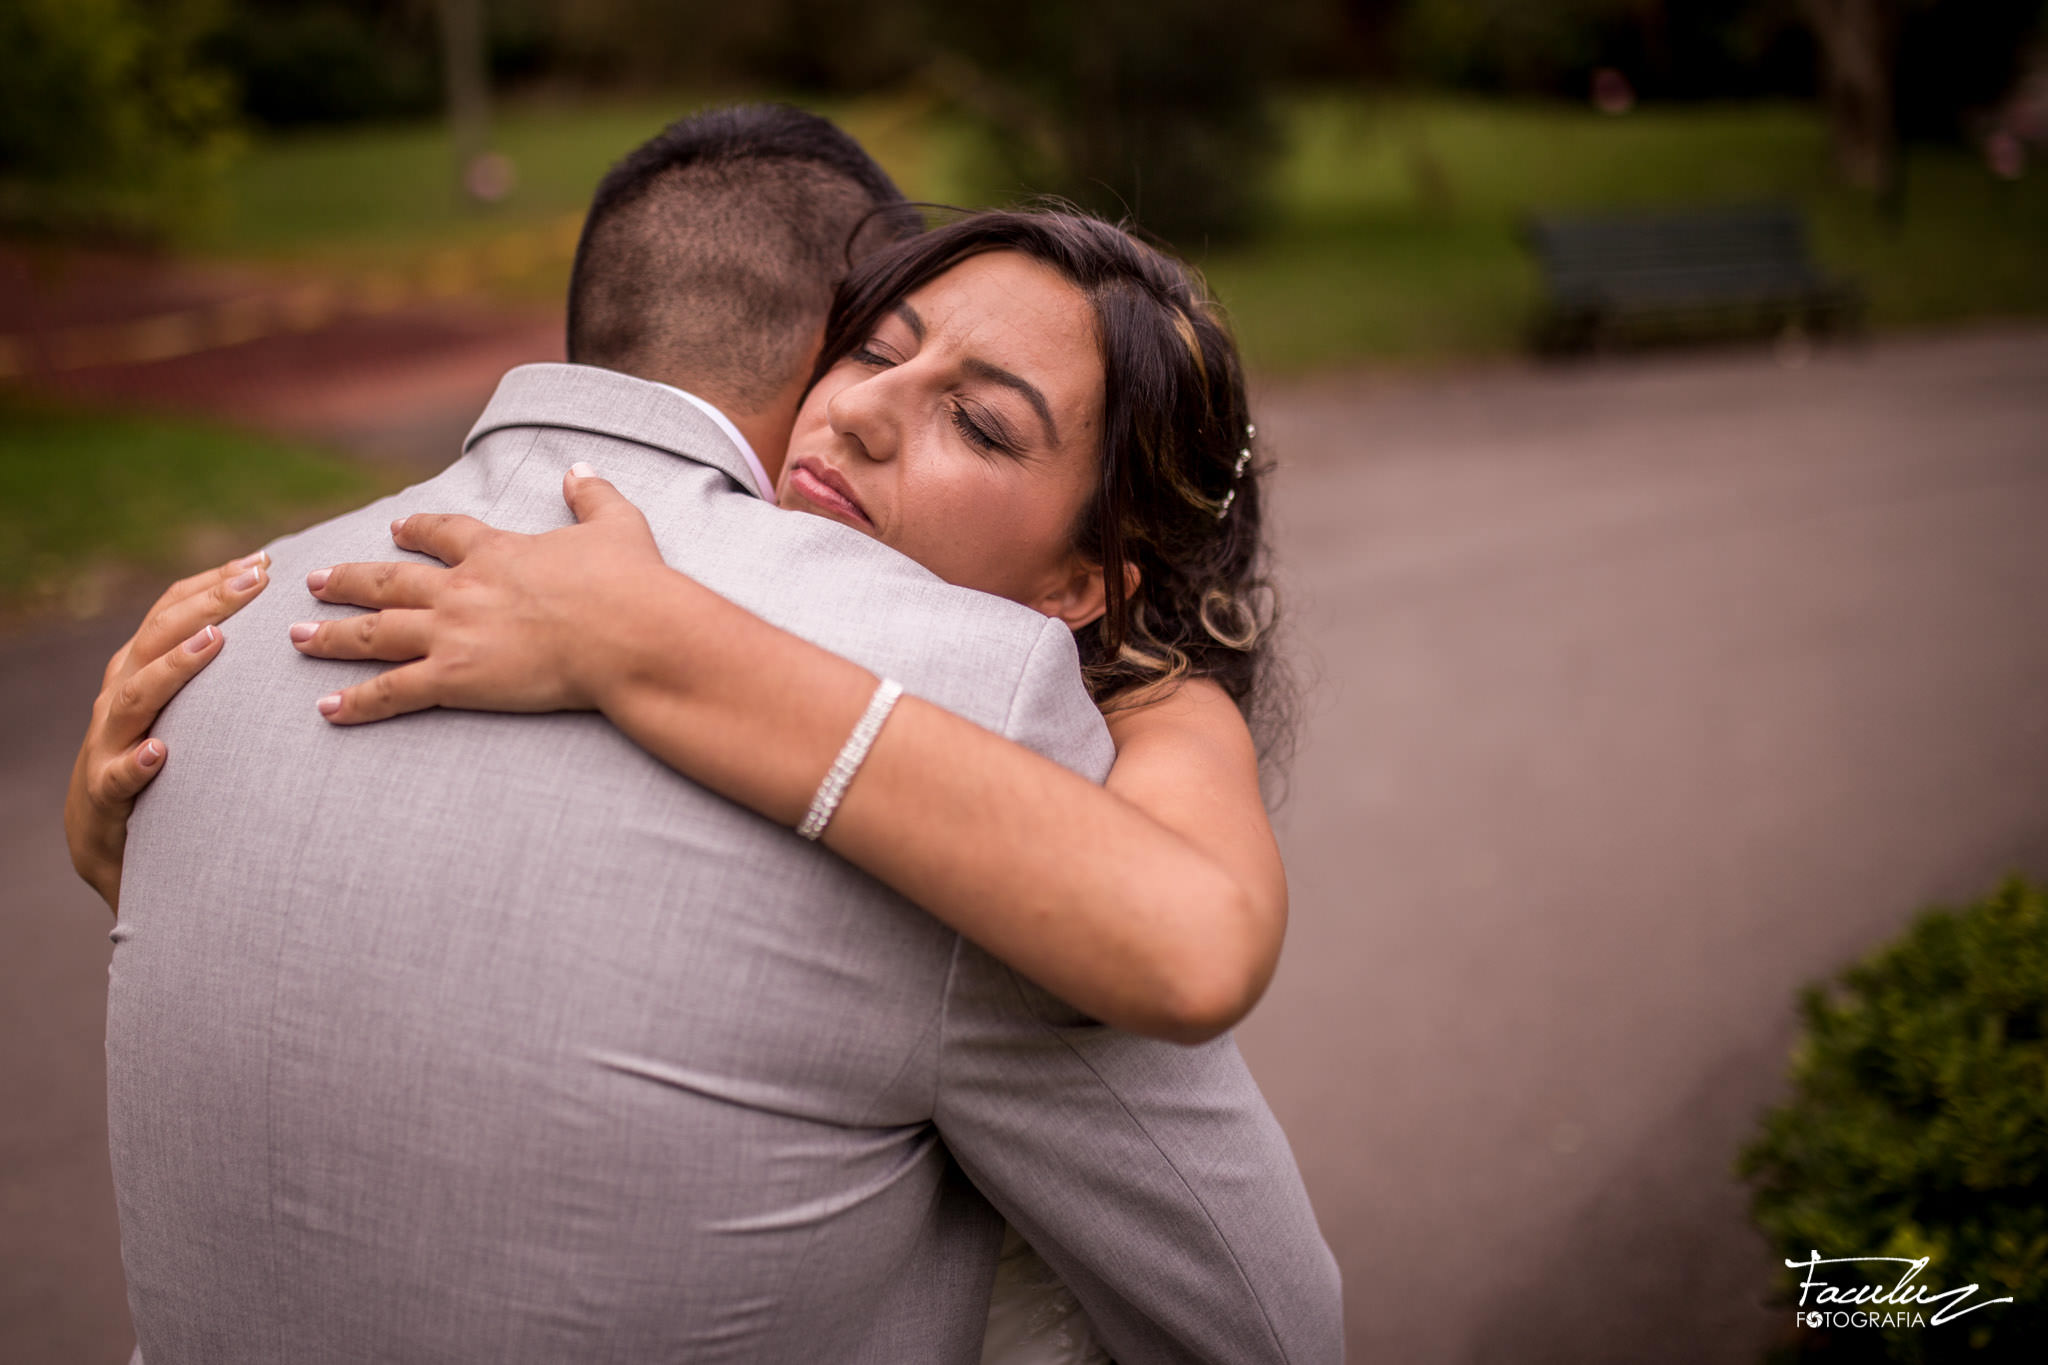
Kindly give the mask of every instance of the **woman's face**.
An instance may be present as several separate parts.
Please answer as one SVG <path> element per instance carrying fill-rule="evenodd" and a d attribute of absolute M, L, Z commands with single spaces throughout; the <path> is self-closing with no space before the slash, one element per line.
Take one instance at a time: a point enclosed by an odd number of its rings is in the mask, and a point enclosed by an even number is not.
<path fill-rule="evenodd" d="M 1101 612 L 1100 572 L 1075 553 L 1070 535 L 1096 484 L 1105 388 L 1092 309 L 1083 294 L 1055 271 L 1020 253 L 1007 251 L 973 256 L 908 295 L 863 344 L 819 379 L 799 409 L 778 491 L 780 507 L 828 516 L 878 539 L 950 582 L 1009 598 L 1081 625 Z"/>

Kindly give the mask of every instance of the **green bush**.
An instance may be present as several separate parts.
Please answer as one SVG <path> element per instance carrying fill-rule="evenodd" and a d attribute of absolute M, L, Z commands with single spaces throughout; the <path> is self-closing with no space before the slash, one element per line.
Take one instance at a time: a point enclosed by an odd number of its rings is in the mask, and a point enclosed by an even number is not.
<path fill-rule="evenodd" d="M 1831 989 L 1809 985 L 1799 999 L 1806 1030 L 1791 1059 L 1792 1099 L 1766 1117 L 1761 1135 L 1741 1155 L 1737 1169 L 1753 1186 L 1752 1215 L 1784 1260 L 1877 1256 L 1931 1259 L 1918 1281 L 1930 1294 L 1976 1283 L 1975 1304 L 2010 1295 L 2015 1302 L 1985 1306 L 1939 1326 L 1801 1331 L 1792 1353 L 1801 1358 L 1914 1362 L 2038 1360 L 2048 1335 L 2048 894 L 2016 877 L 1974 907 L 1924 913 L 1904 936 L 1843 973 Z M 1826 1268 L 1829 1284 L 1889 1289 L 1898 1279 L 1876 1264 L 1859 1280 L 1852 1265 Z M 1801 1270 L 1787 1275 L 1788 1308 L 1798 1301 Z M 1943 1305 L 1916 1308 L 1931 1320 Z"/>
<path fill-rule="evenodd" d="M 439 98 L 439 36 L 432 7 L 384 0 L 238 0 L 204 50 L 233 76 L 240 89 L 241 112 L 254 123 L 274 128 L 398 118 L 435 112 Z"/>
<path fill-rule="evenodd" d="M 938 6 L 929 41 L 941 55 L 928 71 L 964 110 L 989 126 L 998 156 L 981 189 L 998 199 L 1023 191 L 1054 193 L 1114 219 L 1128 217 L 1188 252 L 1253 235 L 1270 213 L 1270 176 L 1280 145 L 1270 102 L 1288 35 L 1301 23 L 1297 0 L 1276 0 L 1255 9 L 1227 0 L 1178 0 L 1146 6 L 1102 5 L 1091 0 L 1039 0 L 1034 5 L 987 11 L 977 23 L 958 23 L 955 6 Z"/>
<path fill-rule="evenodd" d="M 234 116 L 231 82 L 204 67 L 193 55 L 215 17 L 213 4 L 201 0 L 9 0 L 0 6 L 0 225 L 54 231 L 97 230 L 126 235 L 154 235 L 186 219 L 201 206 L 231 147 Z"/>

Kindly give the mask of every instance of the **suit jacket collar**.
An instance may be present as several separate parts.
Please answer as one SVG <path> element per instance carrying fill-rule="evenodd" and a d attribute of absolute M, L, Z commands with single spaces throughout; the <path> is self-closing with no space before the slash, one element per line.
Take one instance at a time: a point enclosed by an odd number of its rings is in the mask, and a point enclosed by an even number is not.
<path fill-rule="evenodd" d="M 552 427 L 584 431 L 634 442 L 720 470 L 742 491 L 758 496 L 744 456 L 718 424 L 676 390 L 615 371 L 584 365 L 542 363 L 518 366 L 507 373 L 463 444 L 465 452 L 492 431 L 518 427 Z"/>

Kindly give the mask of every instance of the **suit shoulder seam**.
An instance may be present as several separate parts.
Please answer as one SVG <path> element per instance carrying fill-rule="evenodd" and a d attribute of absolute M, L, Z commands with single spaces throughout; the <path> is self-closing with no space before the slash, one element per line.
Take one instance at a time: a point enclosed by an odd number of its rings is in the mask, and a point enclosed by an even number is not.
<path fill-rule="evenodd" d="M 1014 738 L 1019 707 L 1025 697 L 1027 680 L 1031 677 L 1033 665 L 1040 649 L 1044 647 L 1048 629 L 1056 625 L 1065 630 L 1064 625 L 1055 618 L 1047 617 L 1013 678 L 1009 702 L 1005 709 L 1002 733 L 1005 738 Z"/>

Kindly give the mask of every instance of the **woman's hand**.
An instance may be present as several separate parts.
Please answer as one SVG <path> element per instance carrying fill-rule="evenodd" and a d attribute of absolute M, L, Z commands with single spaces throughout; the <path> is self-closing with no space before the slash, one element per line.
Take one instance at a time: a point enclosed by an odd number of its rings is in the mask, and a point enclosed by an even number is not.
<path fill-rule="evenodd" d="M 129 816 L 136 796 L 160 772 L 168 751 L 161 740 L 143 738 L 165 705 L 221 650 L 225 639 L 217 626 L 254 598 L 267 583 L 268 555 L 261 551 L 176 583 L 155 602 L 139 630 L 110 658 L 70 780 L 65 801 L 64 825 L 74 868 L 116 912 Z"/>
<path fill-rule="evenodd" d="M 431 554 L 449 567 L 397 562 L 346 564 L 309 574 L 307 587 L 322 601 L 373 608 L 366 616 L 292 626 L 291 641 L 304 654 L 327 659 L 388 661 L 405 665 L 318 701 L 320 712 L 337 725 L 363 723 L 436 706 L 507 712 L 537 712 L 596 708 L 604 685 L 622 670 L 599 627 L 612 623 L 630 632 L 635 592 L 665 567 L 644 516 L 615 489 L 579 462 L 564 479 L 564 495 L 579 524 L 536 536 L 497 530 L 470 516 L 419 514 L 392 523 L 393 539 L 401 548 Z"/>

